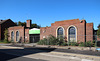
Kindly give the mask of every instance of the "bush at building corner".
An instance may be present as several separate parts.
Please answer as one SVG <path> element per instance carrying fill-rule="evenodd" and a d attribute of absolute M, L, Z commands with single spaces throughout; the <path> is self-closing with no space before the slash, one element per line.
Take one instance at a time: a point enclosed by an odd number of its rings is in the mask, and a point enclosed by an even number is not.
<path fill-rule="evenodd" d="M 99 26 L 97 33 L 97 35 L 100 39 L 100 27 Z"/>
<path fill-rule="evenodd" d="M 9 30 L 5 29 L 4 34 L 4 41 L 7 42 L 8 40 L 8 31 Z"/>
<path fill-rule="evenodd" d="M 85 42 L 82 42 L 78 45 L 81 47 L 95 47 L 95 40 L 91 41 L 93 42 L 89 41 Z"/>
<path fill-rule="evenodd" d="M 5 28 L 4 34 L 4 38 L 3 43 L 10 43 L 10 41 L 8 41 L 8 29 Z"/>
<path fill-rule="evenodd" d="M 11 43 L 11 41 L 8 41 L 8 29 L 5 29 L 4 34 L 4 40 L 0 40 L 0 43 Z"/>

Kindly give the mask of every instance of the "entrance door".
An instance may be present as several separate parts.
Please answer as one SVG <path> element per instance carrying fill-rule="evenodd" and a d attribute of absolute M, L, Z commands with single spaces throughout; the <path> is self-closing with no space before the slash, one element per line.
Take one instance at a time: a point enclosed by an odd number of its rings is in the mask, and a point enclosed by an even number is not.
<path fill-rule="evenodd" d="M 40 34 L 30 34 L 30 43 L 35 43 L 39 41 L 40 39 Z"/>

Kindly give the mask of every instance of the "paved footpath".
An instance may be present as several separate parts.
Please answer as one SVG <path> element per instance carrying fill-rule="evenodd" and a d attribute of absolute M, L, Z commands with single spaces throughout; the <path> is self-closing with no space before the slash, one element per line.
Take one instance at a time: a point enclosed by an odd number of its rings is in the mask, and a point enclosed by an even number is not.
<path fill-rule="evenodd" d="M 55 49 L 51 48 L 53 49 L 49 48 L 50 49 L 44 48 L 28 48 L 18 47 L 14 47 L 8 46 L 10 47 L 6 46 L 0 46 L 0 52 L 11 55 L 17 56 L 19 56 L 11 59 L 10 58 L 11 61 L 18 60 L 26 60 L 30 61 L 32 58 L 33 60 L 34 61 L 34 60 L 39 61 L 37 60 L 42 61 L 100 61 L 100 56 L 94 56 L 88 55 L 78 54 L 72 53 L 58 52 L 57 51 L 58 50 Z M 54 50 L 55 50 L 56 50 L 55 52 Z"/>

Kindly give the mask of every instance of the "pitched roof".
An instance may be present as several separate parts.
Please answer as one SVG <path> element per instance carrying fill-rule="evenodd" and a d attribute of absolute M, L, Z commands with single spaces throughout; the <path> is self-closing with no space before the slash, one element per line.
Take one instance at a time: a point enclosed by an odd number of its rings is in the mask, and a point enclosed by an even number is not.
<path fill-rule="evenodd" d="M 11 19 L 6 19 L 8 20 L 0 20 L 0 24 L 2 24 L 7 21 Z"/>

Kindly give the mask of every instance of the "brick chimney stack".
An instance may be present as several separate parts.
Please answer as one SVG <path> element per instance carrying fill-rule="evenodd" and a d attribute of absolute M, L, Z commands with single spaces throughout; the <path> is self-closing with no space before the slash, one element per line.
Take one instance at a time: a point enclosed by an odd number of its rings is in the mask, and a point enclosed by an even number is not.
<path fill-rule="evenodd" d="M 31 27 L 31 20 L 27 20 L 26 27 Z"/>

